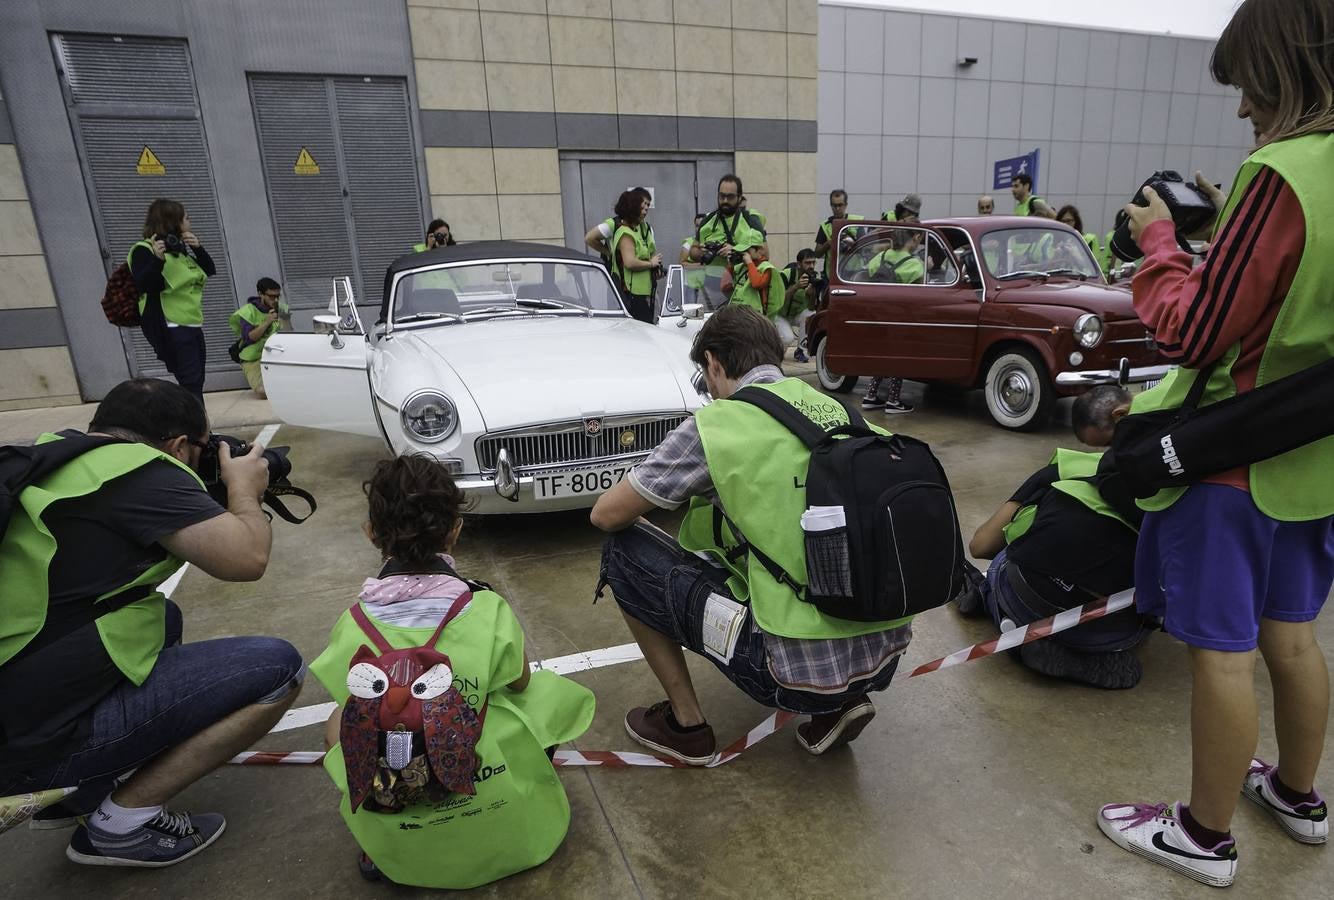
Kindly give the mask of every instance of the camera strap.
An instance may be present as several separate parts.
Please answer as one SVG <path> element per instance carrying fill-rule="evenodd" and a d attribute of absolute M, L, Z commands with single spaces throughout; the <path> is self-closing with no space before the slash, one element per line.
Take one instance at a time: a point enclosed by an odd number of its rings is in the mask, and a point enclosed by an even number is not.
<path fill-rule="evenodd" d="M 282 519 L 293 524 L 301 524 L 312 516 L 317 508 L 316 500 L 310 492 L 290 484 L 272 484 L 266 490 L 262 498 L 262 502 L 269 507 Z M 296 496 L 308 504 L 309 510 L 305 516 L 299 517 L 292 513 L 279 498 L 281 496 Z"/>

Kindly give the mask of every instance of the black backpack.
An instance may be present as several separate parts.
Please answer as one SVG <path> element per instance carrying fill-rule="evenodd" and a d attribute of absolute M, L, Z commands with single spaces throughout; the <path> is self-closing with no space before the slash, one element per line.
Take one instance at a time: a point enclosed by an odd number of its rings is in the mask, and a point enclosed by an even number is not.
<path fill-rule="evenodd" d="M 17 507 L 19 495 L 25 488 L 42 480 L 87 451 L 109 443 L 121 442 L 119 438 L 93 437 L 81 434 L 71 434 L 62 440 L 29 446 L 0 446 L 0 541 L 3 540 L 9 521 Z"/>
<path fill-rule="evenodd" d="M 771 575 L 826 615 L 850 621 L 885 621 L 911 616 L 945 604 L 957 591 L 964 556 L 956 509 L 946 474 L 926 443 L 903 435 L 884 435 L 870 429 L 858 411 L 848 408 L 849 424 L 826 431 L 772 392 L 747 386 L 730 397 L 757 406 L 781 423 L 811 450 L 805 486 L 808 511 L 843 516 L 844 526 L 804 531 L 808 584 L 801 584 L 755 546 L 746 544 L 734 525 L 731 530 Z"/>

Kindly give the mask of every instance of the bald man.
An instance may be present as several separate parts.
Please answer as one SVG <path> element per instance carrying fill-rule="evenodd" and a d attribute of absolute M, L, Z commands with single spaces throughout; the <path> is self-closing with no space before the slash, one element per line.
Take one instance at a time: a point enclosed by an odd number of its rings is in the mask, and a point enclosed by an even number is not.
<path fill-rule="evenodd" d="M 977 211 L 978 215 L 991 215 L 994 210 L 994 199 L 989 195 L 980 195 L 977 200 Z"/>

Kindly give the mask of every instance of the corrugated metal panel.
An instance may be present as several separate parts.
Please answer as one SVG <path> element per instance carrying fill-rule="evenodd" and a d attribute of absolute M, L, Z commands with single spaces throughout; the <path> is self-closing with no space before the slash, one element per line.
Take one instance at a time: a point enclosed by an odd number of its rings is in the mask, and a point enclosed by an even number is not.
<path fill-rule="evenodd" d="M 250 86 L 271 211 L 276 231 L 285 297 L 293 308 L 311 308 L 326 305 L 331 293 L 330 279 L 340 274 L 355 275 L 337 143 L 331 113 L 328 78 L 291 78 L 279 76 L 250 76 Z M 296 162 L 304 146 L 320 169 L 318 174 L 296 174 Z"/>
<path fill-rule="evenodd" d="M 104 102 L 118 103 L 137 102 L 154 105 L 178 105 L 195 109 L 196 103 L 191 66 L 184 41 L 105 35 L 58 35 L 56 43 L 74 102 L 78 104 Z"/>
<path fill-rule="evenodd" d="M 366 303 L 380 304 L 384 273 L 389 263 L 420 241 L 424 223 L 406 83 L 400 79 L 334 79 L 335 102 L 362 285 L 361 296 Z"/>
<path fill-rule="evenodd" d="M 233 338 L 226 319 L 237 306 L 203 128 L 198 109 L 187 45 L 184 41 L 90 35 L 54 35 L 54 42 L 68 89 L 66 93 L 91 202 L 106 257 L 108 273 L 123 261 L 131 244 L 140 238 L 147 208 L 154 199 L 170 197 L 185 204 L 194 231 L 218 268 L 206 286 L 203 299 L 208 371 L 236 369 L 225 351 Z M 166 371 L 138 330 L 125 330 L 132 372 L 137 375 L 163 375 Z M 162 175 L 140 175 L 136 167 L 144 147 L 149 147 L 165 169 Z M 145 117 L 133 115 L 136 107 L 145 111 Z M 179 107 L 179 113 L 163 105 Z"/>
<path fill-rule="evenodd" d="M 203 300 L 208 369 L 236 368 L 225 351 L 234 338 L 226 322 L 232 311 L 237 308 L 201 124 L 197 120 L 128 119 L 81 116 L 79 122 L 86 163 L 92 175 L 95 206 L 111 256 L 111 268 L 121 263 L 132 244 L 141 237 L 146 210 L 154 198 L 171 198 L 183 203 L 191 221 L 191 227 L 214 261 L 218 270 L 206 283 Z M 164 374 L 165 370 L 139 331 L 131 332 L 135 371 L 140 374 Z M 135 167 L 144 145 L 150 147 L 166 169 L 163 176 L 139 176 Z"/>

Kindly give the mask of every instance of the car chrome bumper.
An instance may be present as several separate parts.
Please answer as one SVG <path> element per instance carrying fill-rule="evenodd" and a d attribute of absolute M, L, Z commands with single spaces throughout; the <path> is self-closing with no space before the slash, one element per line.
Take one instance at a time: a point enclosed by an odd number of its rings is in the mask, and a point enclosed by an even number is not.
<path fill-rule="evenodd" d="M 1168 365 L 1154 365 L 1116 370 L 1110 369 L 1063 372 L 1057 374 L 1055 382 L 1058 387 L 1067 388 L 1105 384 L 1130 383 L 1142 383 L 1161 379 L 1173 368 Z"/>

